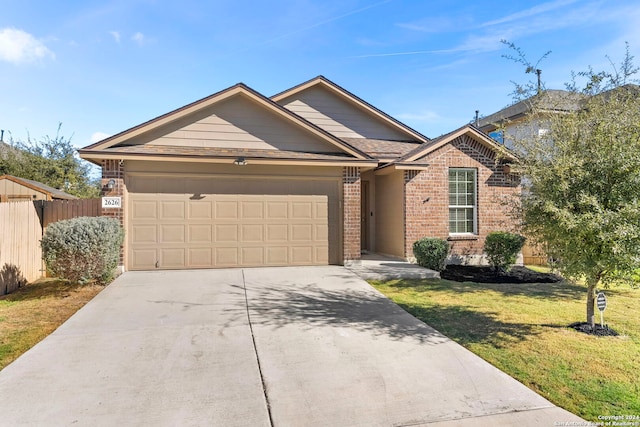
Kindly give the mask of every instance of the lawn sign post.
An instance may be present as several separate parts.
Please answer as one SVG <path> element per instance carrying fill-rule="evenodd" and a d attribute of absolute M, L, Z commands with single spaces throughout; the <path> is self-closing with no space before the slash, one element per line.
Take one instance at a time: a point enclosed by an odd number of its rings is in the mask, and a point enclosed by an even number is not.
<path fill-rule="evenodd" d="M 603 318 L 603 313 L 605 310 L 607 306 L 607 299 L 604 293 L 600 291 L 597 295 L 597 299 L 596 299 L 598 310 L 600 311 L 601 323 L 601 327 L 605 328 L 604 327 Z"/>

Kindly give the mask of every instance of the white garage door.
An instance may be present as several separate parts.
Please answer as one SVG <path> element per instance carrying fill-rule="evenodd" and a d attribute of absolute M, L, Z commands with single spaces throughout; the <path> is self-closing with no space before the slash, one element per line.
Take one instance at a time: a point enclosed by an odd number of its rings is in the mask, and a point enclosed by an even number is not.
<path fill-rule="evenodd" d="M 130 270 L 212 268 L 261 266 L 324 265 L 329 264 L 329 195 L 315 195 L 200 194 L 186 192 L 182 194 L 162 193 L 130 193 L 128 211 L 128 266 Z"/>

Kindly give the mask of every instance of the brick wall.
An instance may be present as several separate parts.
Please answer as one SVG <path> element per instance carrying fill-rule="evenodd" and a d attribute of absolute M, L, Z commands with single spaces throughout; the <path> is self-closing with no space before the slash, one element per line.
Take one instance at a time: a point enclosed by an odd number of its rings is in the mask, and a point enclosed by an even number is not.
<path fill-rule="evenodd" d="M 355 167 L 343 167 L 343 255 L 346 265 L 350 262 L 360 260 L 361 256 L 361 243 L 360 239 L 361 227 L 361 181 L 359 168 Z"/>
<path fill-rule="evenodd" d="M 102 216 L 110 217 L 118 219 L 124 228 L 124 211 L 125 199 L 124 195 L 125 191 L 124 174 L 124 163 L 119 160 L 102 160 L 102 176 L 101 183 L 103 196 L 110 197 L 121 197 L 121 208 L 102 208 Z M 124 246 L 121 247 L 119 265 L 124 266 Z M 112 178 L 115 182 L 114 188 L 111 190 L 107 189 L 108 183 Z"/>
<path fill-rule="evenodd" d="M 505 203 L 520 191 L 519 180 L 516 176 L 504 173 L 502 166 L 498 164 L 492 150 L 465 135 L 460 137 L 425 157 L 424 161 L 430 165 L 425 171 L 405 171 L 405 256 L 409 258 L 413 257 L 412 245 L 418 239 L 424 237 L 435 237 L 449 239 L 454 258 L 482 254 L 484 241 L 488 232 L 498 230 L 513 230 L 512 223 L 507 215 L 509 208 Z M 453 167 L 477 169 L 477 235 L 470 237 L 449 237 L 448 169 Z"/>

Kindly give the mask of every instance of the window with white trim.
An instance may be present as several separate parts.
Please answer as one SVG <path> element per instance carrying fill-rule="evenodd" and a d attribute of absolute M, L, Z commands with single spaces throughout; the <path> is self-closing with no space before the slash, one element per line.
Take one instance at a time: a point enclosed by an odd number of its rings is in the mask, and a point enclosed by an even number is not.
<path fill-rule="evenodd" d="M 476 169 L 464 168 L 449 168 L 449 234 L 471 234 L 476 233 L 477 227 L 476 221 L 477 215 L 477 173 Z"/>

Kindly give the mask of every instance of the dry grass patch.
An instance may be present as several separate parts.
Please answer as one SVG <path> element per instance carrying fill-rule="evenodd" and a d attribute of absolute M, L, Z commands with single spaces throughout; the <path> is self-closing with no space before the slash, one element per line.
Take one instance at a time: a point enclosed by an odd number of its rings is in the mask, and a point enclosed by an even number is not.
<path fill-rule="evenodd" d="M 599 337 L 583 334 L 567 327 L 570 323 L 583 320 L 586 314 L 586 287 L 564 283 L 538 284 L 531 285 L 462 283 L 443 280 L 395 280 L 384 282 L 371 282 L 374 286 L 410 313 L 520 381 L 557 405 L 593 422 L 599 422 L 598 415 L 640 415 L 640 386 L 638 373 L 640 369 L 640 290 L 623 287 L 606 290 L 609 305 L 605 313 L 605 322 L 620 333 L 621 337 Z"/>
<path fill-rule="evenodd" d="M 105 287 L 96 285 L 78 285 L 56 279 L 41 279 L 0 298 L 0 369 L 2 369 L 52 332 Z"/>

